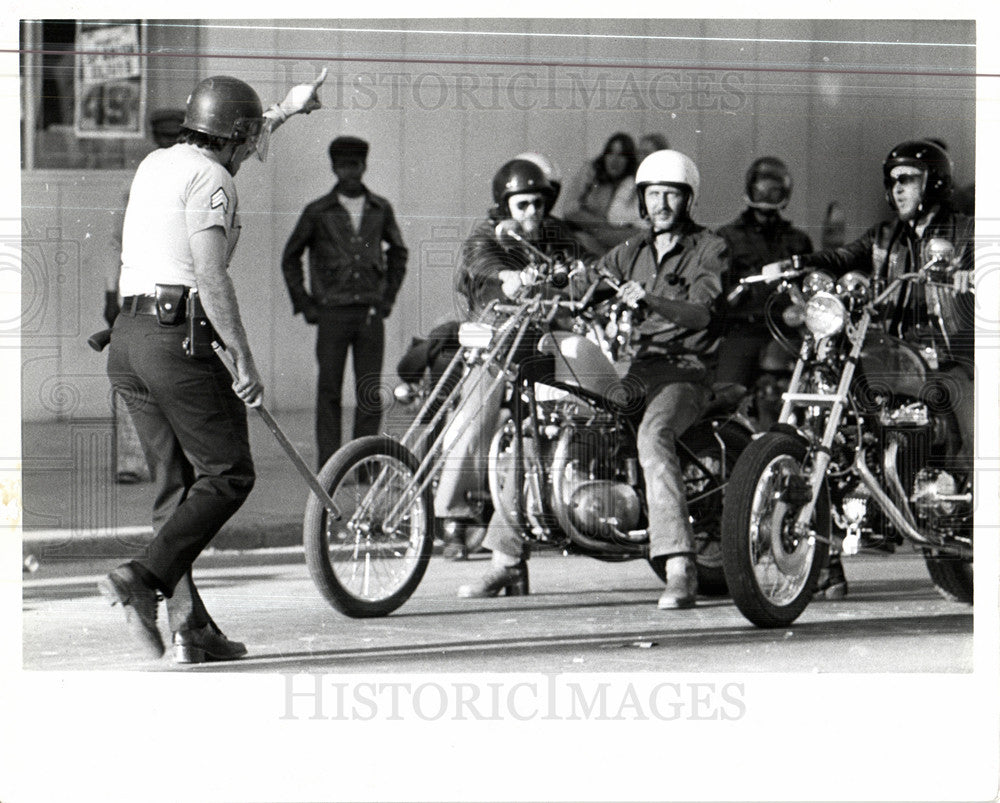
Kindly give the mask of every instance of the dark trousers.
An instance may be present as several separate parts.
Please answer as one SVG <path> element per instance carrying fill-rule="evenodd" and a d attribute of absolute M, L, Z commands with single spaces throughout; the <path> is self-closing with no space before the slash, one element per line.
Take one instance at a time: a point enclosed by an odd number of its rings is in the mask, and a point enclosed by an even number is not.
<path fill-rule="evenodd" d="M 760 362 L 761 351 L 774 339 L 764 326 L 748 324 L 735 324 L 729 328 L 720 343 L 717 355 L 717 364 L 714 374 L 714 382 L 719 383 L 736 383 L 750 389 L 761 373 Z"/>
<path fill-rule="evenodd" d="M 217 357 L 191 358 L 183 353 L 184 326 L 162 327 L 153 315 L 133 315 L 123 312 L 114 324 L 107 369 L 113 387 L 126 402 L 153 473 L 155 493 L 153 516 L 154 537 L 144 557 L 136 562 L 154 577 L 158 588 L 167 596 L 171 628 L 198 627 L 210 621 L 190 576 L 191 564 L 224 524 L 244 502 L 253 487 L 255 477 L 249 444 L 246 408 L 231 389 L 232 379 Z"/>
<path fill-rule="evenodd" d="M 381 421 L 383 406 L 381 373 L 384 349 L 384 328 L 381 315 L 367 306 L 321 308 L 319 317 L 316 350 L 319 370 L 316 409 L 316 431 L 318 466 L 322 467 L 341 444 L 342 420 L 341 394 L 348 350 L 352 351 L 352 362 L 356 379 L 355 399 L 356 409 L 353 430 L 353 438 L 377 434 Z"/>

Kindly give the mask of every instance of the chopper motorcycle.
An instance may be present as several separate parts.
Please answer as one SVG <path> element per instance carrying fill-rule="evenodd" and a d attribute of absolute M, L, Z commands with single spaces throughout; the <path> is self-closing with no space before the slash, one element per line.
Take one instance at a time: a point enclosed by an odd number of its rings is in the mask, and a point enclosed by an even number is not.
<path fill-rule="evenodd" d="M 350 617 L 385 616 L 402 605 L 419 585 L 431 555 L 433 540 L 433 488 L 455 440 L 447 430 L 458 422 L 476 420 L 482 400 L 503 385 L 507 390 L 509 415 L 491 435 L 488 459 L 489 495 L 497 516 L 514 527 L 533 548 L 551 548 L 611 561 L 649 558 L 645 493 L 635 436 L 640 409 L 621 384 L 631 355 L 635 310 L 611 298 L 600 299 L 599 286 L 613 284 L 609 278 L 591 284 L 578 300 L 552 297 L 551 289 L 569 285 L 571 269 L 521 242 L 536 261 L 522 275 L 523 288 L 512 303 L 494 302 L 480 320 L 461 324 L 458 350 L 401 439 L 375 435 L 345 444 L 320 471 L 319 480 L 336 503 L 339 519 L 314 496 L 308 501 L 304 523 L 305 556 L 311 576 L 328 603 Z M 701 593 L 725 592 L 719 531 L 723 492 L 738 455 L 749 444 L 753 426 L 736 408 L 746 389 L 733 386 L 719 388 L 706 414 L 677 441 L 692 522 L 698 539 L 697 563 Z M 534 339 L 537 350 L 550 356 L 555 370 L 542 384 L 524 380 L 516 360 Z M 649 562 L 662 581 L 665 571 L 662 559 Z M 557 315 L 572 321 L 566 330 L 552 326 Z"/>
<path fill-rule="evenodd" d="M 783 627 L 793 622 L 809 604 L 829 548 L 837 547 L 847 556 L 863 547 L 892 548 L 909 541 L 924 557 L 932 582 L 945 598 L 972 603 L 973 591 L 973 503 L 971 471 L 953 460 L 959 431 L 952 411 L 942 402 L 947 393 L 946 380 L 936 369 L 947 360 L 951 343 L 945 305 L 954 305 L 954 248 L 948 240 L 936 239 L 929 243 L 930 260 L 920 270 L 894 278 L 886 287 L 857 272 L 848 273 L 836 281 L 824 272 L 801 269 L 795 261 L 792 270 L 743 280 L 778 282 L 777 293 L 789 293 L 804 326 L 804 338 L 777 424 L 754 440 L 737 461 L 724 501 L 722 540 L 724 573 L 732 598 L 745 617 L 758 627 Z M 891 334 L 891 321 L 908 302 L 915 310 L 920 291 L 927 295 L 928 320 L 904 339 Z"/>

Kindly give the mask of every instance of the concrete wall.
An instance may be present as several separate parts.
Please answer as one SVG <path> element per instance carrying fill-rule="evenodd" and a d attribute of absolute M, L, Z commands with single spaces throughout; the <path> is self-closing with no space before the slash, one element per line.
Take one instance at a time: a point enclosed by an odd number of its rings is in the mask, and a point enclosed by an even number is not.
<path fill-rule="evenodd" d="M 610 133 L 661 131 L 700 165 L 704 189 L 696 218 L 710 226 L 724 223 L 740 212 L 744 170 L 755 156 L 774 152 L 788 161 L 796 179 L 788 215 L 818 240 L 826 206 L 837 199 L 846 209 L 849 236 L 856 236 L 885 210 L 880 181 L 880 163 L 891 146 L 906 138 L 933 136 L 946 140 L 955 160 L 959 184 L 974 180 L 975 100 L 973 79 L 953 74 L 975 72 L 974 24 L 958 22 L 572 20 L 324 20 L 216 22 L 198 29 L 197 75 L 165 57 L 149 58 L 158 92 L 176 95 L 149 99 L 151 106 L 180 104 L 197 78 L 222 72 L 250 80 L 266 102 L 280 99 L 288 85 L 311 78 L 324 64 L 331 72 L 321 94 L 325 109 L 293 120 L 277 134 L 267 163 L 246 163 L 237 180 L 245 229 L 231 271 L 274 410 L 310 408 L 315 374 L 312 330 L 292 314 L 279 269 L 280 252 L 302 206 L 332 186 L 325 146 L 336 134 L 353 133 L 372 142 L 366 183 L 393 201 L 411 254 L 409 271 L 387 330 L 386 380 L 412 336 L 425 332 L 452 308 L 451 277 L 458 242 L 489 206 L 489 181 L 498 165 L 524 149 L 545 152 L 561 166 L 566 178 L 597 153 Z M 24 256 L 23 417 L 32 420 L 109 412 L 104 360 L 85 347 L 85 335 L 99 328 L 105 270 L 116 259 L 109 246 L 110 210 L 128 186 L 129 173 L 50 171 L 22 173 Z"/>

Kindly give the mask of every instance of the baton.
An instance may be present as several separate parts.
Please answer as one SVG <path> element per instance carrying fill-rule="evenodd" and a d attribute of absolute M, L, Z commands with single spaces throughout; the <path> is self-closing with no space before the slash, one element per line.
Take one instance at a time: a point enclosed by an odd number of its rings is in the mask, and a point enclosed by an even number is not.
<path fill-rule="evenodd" d="M 341 514 L 338 508 L 315 474 L 310 469 L 301 455 L 284 433 L 270 412 L 261 404 L 249 405 L 257 412 L 316 496 L 322 503 L 333 519 L 340 520 Z M 234 379 L 238 379 L 234 362 L 226 350 L 217 342 L 212 342 L 213 349 Z"/>

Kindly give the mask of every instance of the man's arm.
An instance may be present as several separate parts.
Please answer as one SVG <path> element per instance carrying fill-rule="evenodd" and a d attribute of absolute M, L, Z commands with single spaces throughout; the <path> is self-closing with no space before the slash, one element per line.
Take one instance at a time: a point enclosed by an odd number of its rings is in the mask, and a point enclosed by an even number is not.
<path fill-rule="evenodd" d="M 199 296 L 214 329 L 225 343 L 228 351 L 234 358 L 237 375 L 232 387 L 239 398 L 249 405 L 259 403 L 263 393 L 263 384 L 254 362 L 240 315 L 233 285 L 226 268 L 227 241 L 222 226 L 214 226 L 193 233 L 189 240 L 194 262 L 194 270 Z"/>
<path fill-rule="evenodd" d="M 404 278 L 408 253 L 403 240 L 391 206 L 387 204 L 385 221 L 381 240 L 387 244 L 386 254 L 387 266 L 387 284 L 382 313 L 384 318 L 390 313 Z"/>
<path fill-rule="evenodd" d="M 284 248 L 281 263 L 282 272 L 293 306 L 294 314 L 302 312 L 308 321 L 317 304 L 305 287 L 302 257 L 312 238 L 312 216 L 307 208 L 300 217 Z"/>

